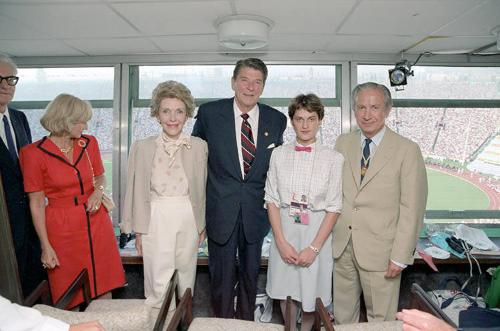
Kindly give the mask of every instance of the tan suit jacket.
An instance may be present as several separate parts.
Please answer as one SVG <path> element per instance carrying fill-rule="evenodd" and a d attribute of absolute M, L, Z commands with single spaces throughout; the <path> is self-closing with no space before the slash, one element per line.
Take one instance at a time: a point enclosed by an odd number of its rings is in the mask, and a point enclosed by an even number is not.
<path fill-rule="evenodd" d="M 361 140 L 359 131 L 342 135 L 337 139 L 336 148 L 345 158 L 343 170 L 343 209 L 333 233 L 333 257 L 339 259 L 351 237 L 354 253 L 360 267 L 369 271 L 386 271 L 390 260 L 409 265 L 413 263 L 413 256 L 417 240 L 422 226 L 427 197 L 427 181 L 425 165 L 418 145 L 386 128 L 384 136 L 376 151 L 363 180 L 360 185 Z"/>
<path fill-rule="evenodd" d="M 156 142 L 157 136 L 154 136 L 135 142 L 132 146 L 129 156 L 127 179 L 127 185 L 122 218 L 120 226 L 123 233 L 130 233 L 131 231 L 144 234 L 148 233 L 151 214 L 151 176 L 152 164 L 156 147 Z M 186 176 L 188 180 L 189 196 L 196 222 L 198 233 L 201 233 L 205 228 L 205 210 L 206 194 L 207 162 L 208 152 L 207 143 L 201 139 L 196 137 L 190 137 L 191 148 L 182 147 L 179 151 Z"/>

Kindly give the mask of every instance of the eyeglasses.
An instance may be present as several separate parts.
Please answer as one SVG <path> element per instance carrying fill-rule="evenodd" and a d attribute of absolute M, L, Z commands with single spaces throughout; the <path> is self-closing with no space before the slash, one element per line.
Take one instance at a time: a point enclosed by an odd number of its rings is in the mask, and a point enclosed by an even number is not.
<path fill-rule="evenodd" d="M 6 77 L 0 76 L 0 84 L 1 84 L 3 80 L 7 80 L 6 81 L 9 86 L 14 86 L 18 83 L 19 77 L 15 76 L 8 76 Z"/>

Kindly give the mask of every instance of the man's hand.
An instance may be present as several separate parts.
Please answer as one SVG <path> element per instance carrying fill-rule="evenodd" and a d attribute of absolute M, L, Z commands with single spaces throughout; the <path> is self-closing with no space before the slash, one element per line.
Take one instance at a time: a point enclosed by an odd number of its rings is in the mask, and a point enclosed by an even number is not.
<path fill-rule="evenodd" d="M 400 267 L 395 264 L 391 261 L 389 261 L 387 271 L 385 275 L 385 278 L 393 278 L 399 275 L 403 270 L 404 269 Z"/>
<path fill-rule="evenodd" d="M 91 321 L 93 322 L 88 322 L 84 323 L 74 324 L 70 326 L 69 331 L 105 331 L 104 327 L 97 321 Z"/>
<path fill-rule="evenodd" d="M 407 310 L 403 309 L 402 311 L 397 313 L 395 317 L 403 322 L 403 331 L 457 331 L 455 329 L 442 320 L 432 315 L 415 309 Z"/>

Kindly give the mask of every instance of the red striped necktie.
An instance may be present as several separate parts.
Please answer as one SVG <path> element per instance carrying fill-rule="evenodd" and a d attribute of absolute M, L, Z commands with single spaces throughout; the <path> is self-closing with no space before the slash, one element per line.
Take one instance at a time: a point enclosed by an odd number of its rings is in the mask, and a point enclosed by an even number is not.
<path fill-rule="evenodd" d="M 247 114 L 242 114 L 243 121 L 241 127 L 241 146 L 242 150 L 243 162 L 244 174 L 247 175 L 250 169 L 252 164 L 255 157 L 256 148 L 254 142 L 252 131 L 250 124 L 248 121 L 249 115 Z"/>

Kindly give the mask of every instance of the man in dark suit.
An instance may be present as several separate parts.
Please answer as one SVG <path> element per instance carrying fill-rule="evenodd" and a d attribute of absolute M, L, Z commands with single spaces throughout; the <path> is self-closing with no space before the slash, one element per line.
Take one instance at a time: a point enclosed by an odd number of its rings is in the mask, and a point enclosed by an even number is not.
<path fill-rule="evenodd" d="M 208 238 L 209 266 L 211 280 L 212 306 L 217 317 L 253 320 L 257 287 L 257 280 L 260 264 L 263 239 L 270 229 L 267 213 L 264 208 L 264 187 L 271 154 L 274 148 L 283 143 L 283 133 L 286 127 L 286 117 L 277 110 L 257 102 L 263 91 L 267 76 L 267 67 L 260 59 L 248 58 L 237 62 L 231 82 L 236 97 L 204 104 L 200 106 L 192 134 L 207 141 L 209 150 L 206 210 L 206 226 Z M 236 294 L 237 298 L 236 312 L 234 308 L 234 298 Z"/>
<path fill-rule="evenodd" d="M 24 191 L 22 175 L 18 160 L 19 149 L 25 145 L 31 143 L 31 134 L 27 119 L 24 113 L 7 106 L 13 98 L 18 78 L 16 64 L 8 57 L 0 54 L 0 169 L 7 205 L 18 266 L 24 296 L 28 296 L 45 277 L 45 273 L 42 267 L 40 257 L 40 245 L 31 218 L 27 196 Z"/>

